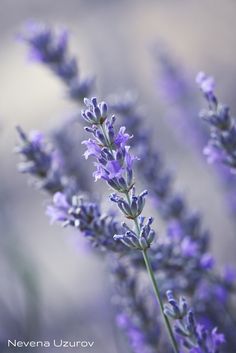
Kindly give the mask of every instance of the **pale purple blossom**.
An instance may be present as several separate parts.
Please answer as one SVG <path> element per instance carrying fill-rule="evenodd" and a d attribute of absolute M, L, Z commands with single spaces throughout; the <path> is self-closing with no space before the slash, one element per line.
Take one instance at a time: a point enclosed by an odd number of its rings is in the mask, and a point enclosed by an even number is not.
<path fill-rule="evenodd" d="M 53 195 L 53 200 L 52 204 L 47 206 L 46 213 L 46 214 L 50 219 L 52 224 L 56 222 L 67 222 L 69 217 L 68 211 L 70 207 L 70 205 L 66 197 L 66 195 L 61 192 L 58 192 Z"/>
<path fill-rule="evenodd" d="M 84 156 L 87 160 L 89 156 L 98 157 L 100 155 L 101 151 L 101 149 L 94 140 L 90 139 L 87 140 L 82 142 L 86 147 L 87 149 L 84 154 Z"/>
<path fill-rule="evenodd" d="M 183 256 L 193 257 L 197 255 L 198 253 L 198 244 L 196 242 L 192 241 L 190 237 L 186 237 L 182 240 L 181 244 L 181 248 Z"/>
<path fill-rule="evenodd" d="M 203 72 L 202 71 L 198 73 L 196 77 L 196 82 L 199 86 L 203 92 L 204 94 L 208 95 L 213 93 L 215 86 L 215 81 L 213 77 L 212 76 L 208 76 Z"/>
<path fill-rule="evenodd" d="M 200 117 L 209 124 L 210 130 L 210 136 L 207 145 L 204 150 L 204 154 L 206 155 L 209 162 L 218 162 L 224 165 L 228 166 L 228 170 L 235 176 L 236 164 L 236 124 L 235 119 L 231 116 L 229 107 L 221 103 L 220 103 L 213 90 L 214 86 L 212 82 L 213 79 L 203 75 L 204 74 L 200 74 L 198 80 L 200 82 L 200 86 L 203 92 L 208 104 L 208 108 L 204 110 L 200 113 Z"/>

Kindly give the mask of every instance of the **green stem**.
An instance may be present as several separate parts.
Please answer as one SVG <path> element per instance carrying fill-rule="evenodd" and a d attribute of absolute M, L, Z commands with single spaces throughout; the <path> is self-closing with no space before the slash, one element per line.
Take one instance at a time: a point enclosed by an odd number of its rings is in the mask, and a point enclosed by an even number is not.
<path fill-rule="evenodd" d="M 157 282 L 154 275 L 148 256 L 146 250 L 143 250 L 142 253 L 147 270 L 148 273 L 150 278 L 157 301 L 159 305 L 162 317 L 165 324 L 166 329 L 168 333 L 169 338 L 172 345 L 173 349 L 175 353 L 179 353 L 178 346 L 175 338 L 169 321 L 167 316 L 166 316 L 164 312 L 164 308 L 161 297 L 158 287 Z"/>
<path fill-rule="evenodd" d="M 164 312 L 164 308 L 161 297 L 157 282 L 148 257 L 147 250 L 142 250 L 142 253 L 143 257 L 149 277 L 151 281 L 156 298 L 159 305 L 162 317 L 172 346 L 175 353 L 179 353 L 178 346 L 175 338 L 168 318 L 165 314 Z M 138 237 L 140 234 L 140 228 L 139 226 L 137 217 L 133 219 L 133 220 L 135 224 L 136 230 Z M 131 204 L 130 196 L 128 192 L 125 193 L 128 203 Z"/>

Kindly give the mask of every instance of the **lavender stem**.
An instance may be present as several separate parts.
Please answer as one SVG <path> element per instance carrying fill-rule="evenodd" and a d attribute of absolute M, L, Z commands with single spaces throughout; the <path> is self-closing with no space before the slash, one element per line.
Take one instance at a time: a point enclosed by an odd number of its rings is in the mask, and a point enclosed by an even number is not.
<path fill-rule="evenodd" d="M 179 353 L 178 346 L 174 335 L 168 318 L 165 314 L 164 311 L 164 305 L 163 305 L 160 293 L 156 279 L 147 253 L 147 250 L 142 250 L 142 254 L 148 274 L 153 287 L 154 293 L 157 300 L 166 329 L 172 346 L 175 353 Z M 133 220 L 135 224 L 137 235 L 140 236 L 140 229 L 137 218 L 136 216 Z M 125 193 L 128 204 L 131 206 L 131 202 L 129 192 Z"/>
<path fill-rule="evenodd" d="M 160 307 L 160 309 L 166 329 L 168 333 L 173 349 L 175 353 L 179 353 L 178 346 L 171 327 L 169 320 L 165 314 L 164 312 L 164 308 L 156 279 L 155 278 L 154 273 L 151 266 L 146 250 L 143 250 L 142 253 L 146 267 L 148 273 L 153 286 L 153 289 L 158 303 Z"/>

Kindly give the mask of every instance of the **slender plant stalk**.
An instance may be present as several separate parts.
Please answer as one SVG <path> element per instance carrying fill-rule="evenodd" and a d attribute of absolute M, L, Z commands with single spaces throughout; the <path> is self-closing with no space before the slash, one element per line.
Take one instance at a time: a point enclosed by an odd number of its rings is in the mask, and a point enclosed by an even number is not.
<path fill-rule="evenodd" d="M 174 335 L 168 318 L 165 314 L 164 312 L 164 308 L 161 297 L 157 282 L 147 253 L 147 250 L 142 250 L 142 253 L 146 268 L 154 290 L 155 296 L 159 305 L 162 317 L 172 346 L 173 350 L 175 353 L 179 353 L 178 346 Z M 136 229 L 138 235 L 140 235 L 140 228 L 138 222 L 137 217 L 133 219 Z M 125 193 L 128 203 L 131 204 L 129 193 L 127 193 L 129 192 Z"/>
<path fill-rule="evenodd" d="M 178 346 L 171 327 L 168 317 L 166 316 L 164 312 L 164 308 L 161 297 L 158 287 L 157 282 L 154 275 L 148 256 L 146 250 L 143 250 L 142 253 L 146 267 L 148 273 L 150 278 L 157 301 L 160 307 L 160 309 L 165 325 L 167 331 L 174 351 L 175 353 L 179 353 Z"/>

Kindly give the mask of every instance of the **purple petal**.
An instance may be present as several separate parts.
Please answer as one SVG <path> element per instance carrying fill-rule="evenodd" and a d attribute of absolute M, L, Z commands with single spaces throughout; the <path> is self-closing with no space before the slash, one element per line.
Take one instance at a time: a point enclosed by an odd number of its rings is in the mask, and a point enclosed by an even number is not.
<path fill-rule="evenodd" d="M 122 168 L 119 162 L 115 160 L 111 160 L 113 161 L 108 161 L 108 163 L 106 165 L 106 169 L 109 173 L 109 178 L 112 179 L 116 177 L 120 177 L 122 173 Z"/>
<path fill-rule="evenodd" d="M 87 148 L 87 152 L 86 150 L 84 154 L 85 159 L 88 159 L 89 156 L 99 157 L 101 152 L 101 149 L 94 140 L 90 139 L 82 142 L 82 144 L 85 144 Z"/>
<path fill-rule="evenodd" d="M 115 143 L 118 147 L 122 147 L 126 145 L 126 142 L 132 137 L 127 133 L 125 133 L 126 128 L 123 126 L 121 126 L 119 131 L 114 141 Z"/>
<path fill-rule="evenodd" d="M 197 243 L 193 242 L 189 237 L 185 237 L 182 242 L 181 244 L 181 248 L 183 253 L 183 255 L 187 256 L 192 257 L 196 256 L 198 252 L 198 247 Z"/>
<path fill-rule="evenodd" d="M 65 195 L 63 193 L 59 192 L 58 192 L 54 194 L 53 198 L 53 202 L 55 206 L 61 208 L 68 209 L 70 206 L 67 200 Z"/>

